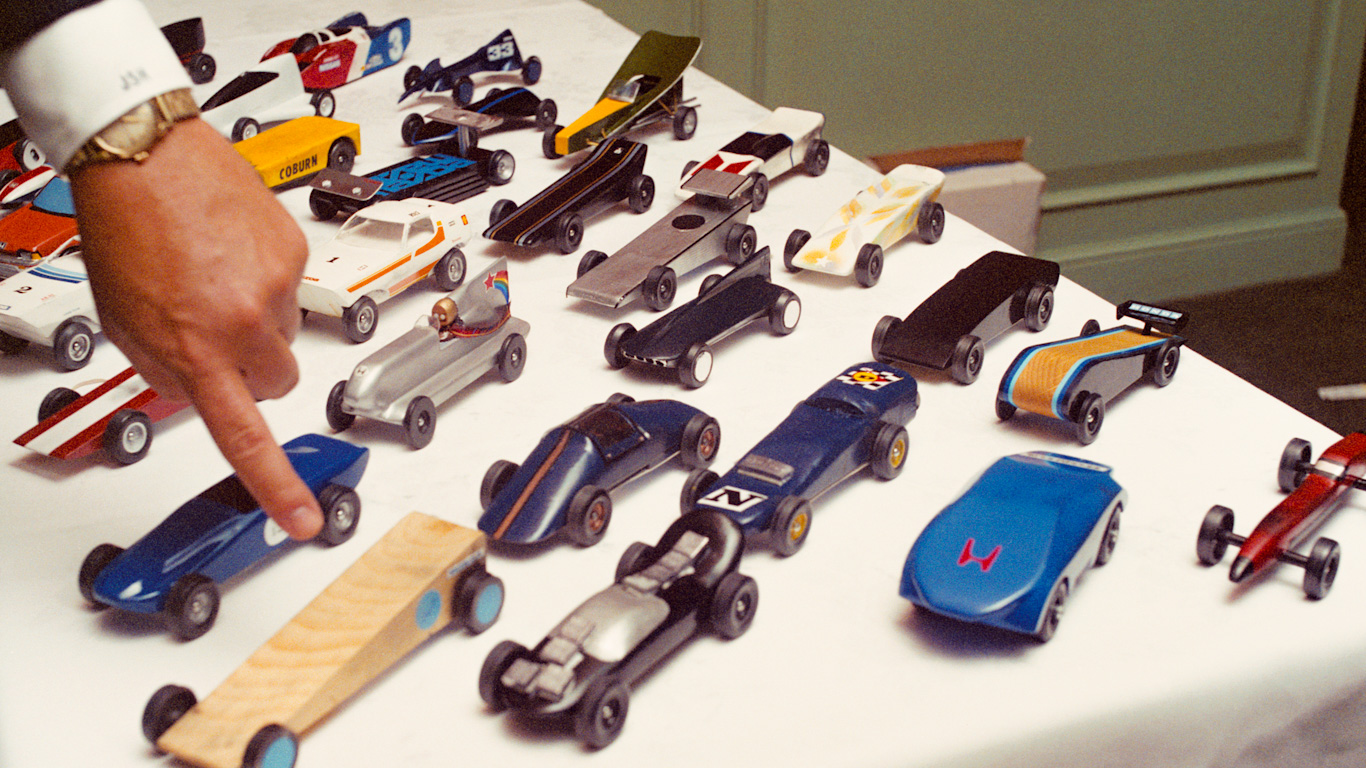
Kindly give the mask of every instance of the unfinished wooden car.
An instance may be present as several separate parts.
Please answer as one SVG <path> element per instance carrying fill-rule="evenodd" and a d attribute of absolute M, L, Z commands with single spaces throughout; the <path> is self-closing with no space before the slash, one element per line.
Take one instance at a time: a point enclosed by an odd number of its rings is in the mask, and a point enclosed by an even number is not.
<path fill-rule="evenodd" d="M 201 768 L 292 768 L 298 755 L 299 741 L 343 703 L 375 681 L 417 647 L 450 625 L 462 626 L 473 635 L 482 632 L 497 620 L 505 598 L 502 580 L 486 571 L 485 539 L 479 532 L 415 512 L 404 517 L 201 702 L 186 686 L 166 685 L 152 695 L 142 714 L 142 732 L 157 749 Z"/>

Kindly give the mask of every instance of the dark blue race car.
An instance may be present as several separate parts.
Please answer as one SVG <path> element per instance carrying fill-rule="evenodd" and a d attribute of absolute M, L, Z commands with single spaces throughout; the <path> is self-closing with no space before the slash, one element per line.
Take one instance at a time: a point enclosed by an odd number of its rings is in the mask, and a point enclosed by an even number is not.
<path fill-rule="evenodd" d="M 646 473 L 678 455 L 686 468 L 705 468 L 714 458 L 721 438 L 717 420 L 686 404 L 671 400 L 635 401 L 618 393 L 606 402 L 594 406 L 546 434 L 522 466 L 502 459 L 490 467 L 480 488 L 480 503 L 485 511 L 477 526 L 493 540 L 525 544 L 543 541 L 562 529 L 571 541 L 580 546 L 594 545 L 604 536 L 613 510 L 610 491 L 630 480 Z"/>
<path fill-rule="evenodd" d="M 684 512 L 695 508 L 720 509 L 738 522 L 750 536 L 765 535 L 777 553 L 785 557 L 799 551 L 811 528 L 811 502 L 841 481 L 868 466 L 876 477 L 886 480 L 898 476 L 904 466 L 908 441 L 905 425 L 914 417 L 919 403 L 916 381 L 900 369 L 874 362 L 852 366 L 794 408 L 791 414 L 739 461 L 729 473 L 720 477 L 706 469 L 692 472 L 684 487 L 680 501 Z"/>
<path fill-rule="evenodd" d="M 906 559 L 899 593 L 916 605 L 959 620 L 981 623 L 1033 635 L 1043 642 L 1051 638 L 1057 627 L 1065 600 L 1085 570 L 1108 561 L 1116 543 L 1125 493 L 1112 478 L 1108 466 L 1047 452 L 1032 452 L 1004 457 L 995 463 L 958 499 L 938 514 L 919 536 Z"/>
<path fill-rule="evenodd" d="M 188 502 L 128 549 L 104 543 L 93 549 L 81 566 L 78 583 L 81 594 L 96 608 L 115 607 L 143 614 L 164 613 L 173 632 L 183 640 L 198 638 L 212 627 L 218 611 L 219 595 L 217 585 L 276 551 L 290 546 L 291 538 L 261 510 L 236 475 L 229 476 Z M 282 445 L 295 470 L 317 497 L 324 513 L 324 526 L 316 539 L 328 545 L 340 544 L 353 536 L 362 507 L 354 489 L 368 462 L 368 450 L 330 437 L 308 433 Z"/>

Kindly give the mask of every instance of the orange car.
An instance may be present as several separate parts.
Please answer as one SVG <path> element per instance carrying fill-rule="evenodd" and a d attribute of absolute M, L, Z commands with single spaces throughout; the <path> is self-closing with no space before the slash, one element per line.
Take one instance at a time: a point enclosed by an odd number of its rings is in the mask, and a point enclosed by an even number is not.
<path fill-rule="evenodd" d="M 7 277 L 36 264 L 43 259 L 54 254 L 79 248 L 79 237 L 69 185 L 64 179 L 54 178 L 34 199 L 0 220 L 0 278 Z"/>

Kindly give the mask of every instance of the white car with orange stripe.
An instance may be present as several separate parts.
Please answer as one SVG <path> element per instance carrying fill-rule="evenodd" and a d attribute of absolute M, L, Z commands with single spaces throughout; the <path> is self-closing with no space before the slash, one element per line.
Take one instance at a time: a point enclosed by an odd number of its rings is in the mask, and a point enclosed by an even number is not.
<path fill-rule="evenodd" d="M 15 439 L 15 443 L 38 453 L 60 459 L 77 459 L 93 453 L 102 447 L 120 464 L 131 464 L 145 457 L 152 440 L 151 424 L 185 408 L 188 402 L 164 400 L 133 368 L 128 368 L 81 396 L 76 390 L 63 387 L 53 389 L 43 400 L 38 409 L 39 423 Z"/>
<path fill-rule="evenodd" d="M 348 338 L 357 343 L 366 341 L 373 335 L 378 319 L 378 305 L 430 275 L 434 287 L 448 293 L 464 281 L 466 263 L 460 247 L 468 243 L 472 232 L 468 216 L 456 205 L 413 197 L 402 200 L 378 202 L 350 216 L 332 241 L 312 252 L 297 296 L 302 310 L 343 318 Z"/>

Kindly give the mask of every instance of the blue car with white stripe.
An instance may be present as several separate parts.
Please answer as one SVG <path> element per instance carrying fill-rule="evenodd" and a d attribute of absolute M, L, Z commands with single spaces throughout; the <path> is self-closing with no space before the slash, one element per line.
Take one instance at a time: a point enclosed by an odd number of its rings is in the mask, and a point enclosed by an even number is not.
<path fill-rule="evenodd" d="M 899 593 L 917 606 L 958 620 L 979 623 L 1031 635 L 1044 642 L 1053 637 L 1067 599 L 1086 569 L 1109 561 L 1117 539 L 1126 492 L 1112 479 L 1110 466 L 1047 452 L 1030 452 L 1000 458 L 975 481 L 963 495 L 940 512 L 925 528 L 910 550 L 903 571 Z"/>
<path fill-rule="evenodd" d="M 163 613 L 173 633 L 185 641 L 197 638 L 209 630 L 216 619 L 220 600 L 218 585 L 274 553 L 292 547 L 292 540 L 259 506 L 236 475 L 231 475 L 189 501 L 128 549 L 103 543 L 92 550 L 81 566 L 77 583 L 83 597 L 99 610 L 110 606 L 141 614 Z M 307 433 L 281 446 L 296 472 L 315 495 L 324 513 L 324 525 L 316 540 L 329 546 L 343 543 L 353 535 L 362 509 L 355 488 L 368 462 L 368 449 L 326 436 Z"/>
<path fill-rule="evenodd" d="M 732 470 L 720 477 L 706 469 L 693 472 L 680 495 L 684 513 L 693 509 L 721 510 L 741 525 L 749 539 L 763 538 L 781 557 L 793 554 L 803 546 L 811 526 L 811 503 L 840 482 L 869 466 L 874 476 L 887 481 L 898 476 L 905 465 L 908 443 L 906 427 L 919 407 L 917 382 L 904 371 L 881 363 L 871 362 L 851 366 L 794 408 L 790 415 L 743 457 Z"/>

